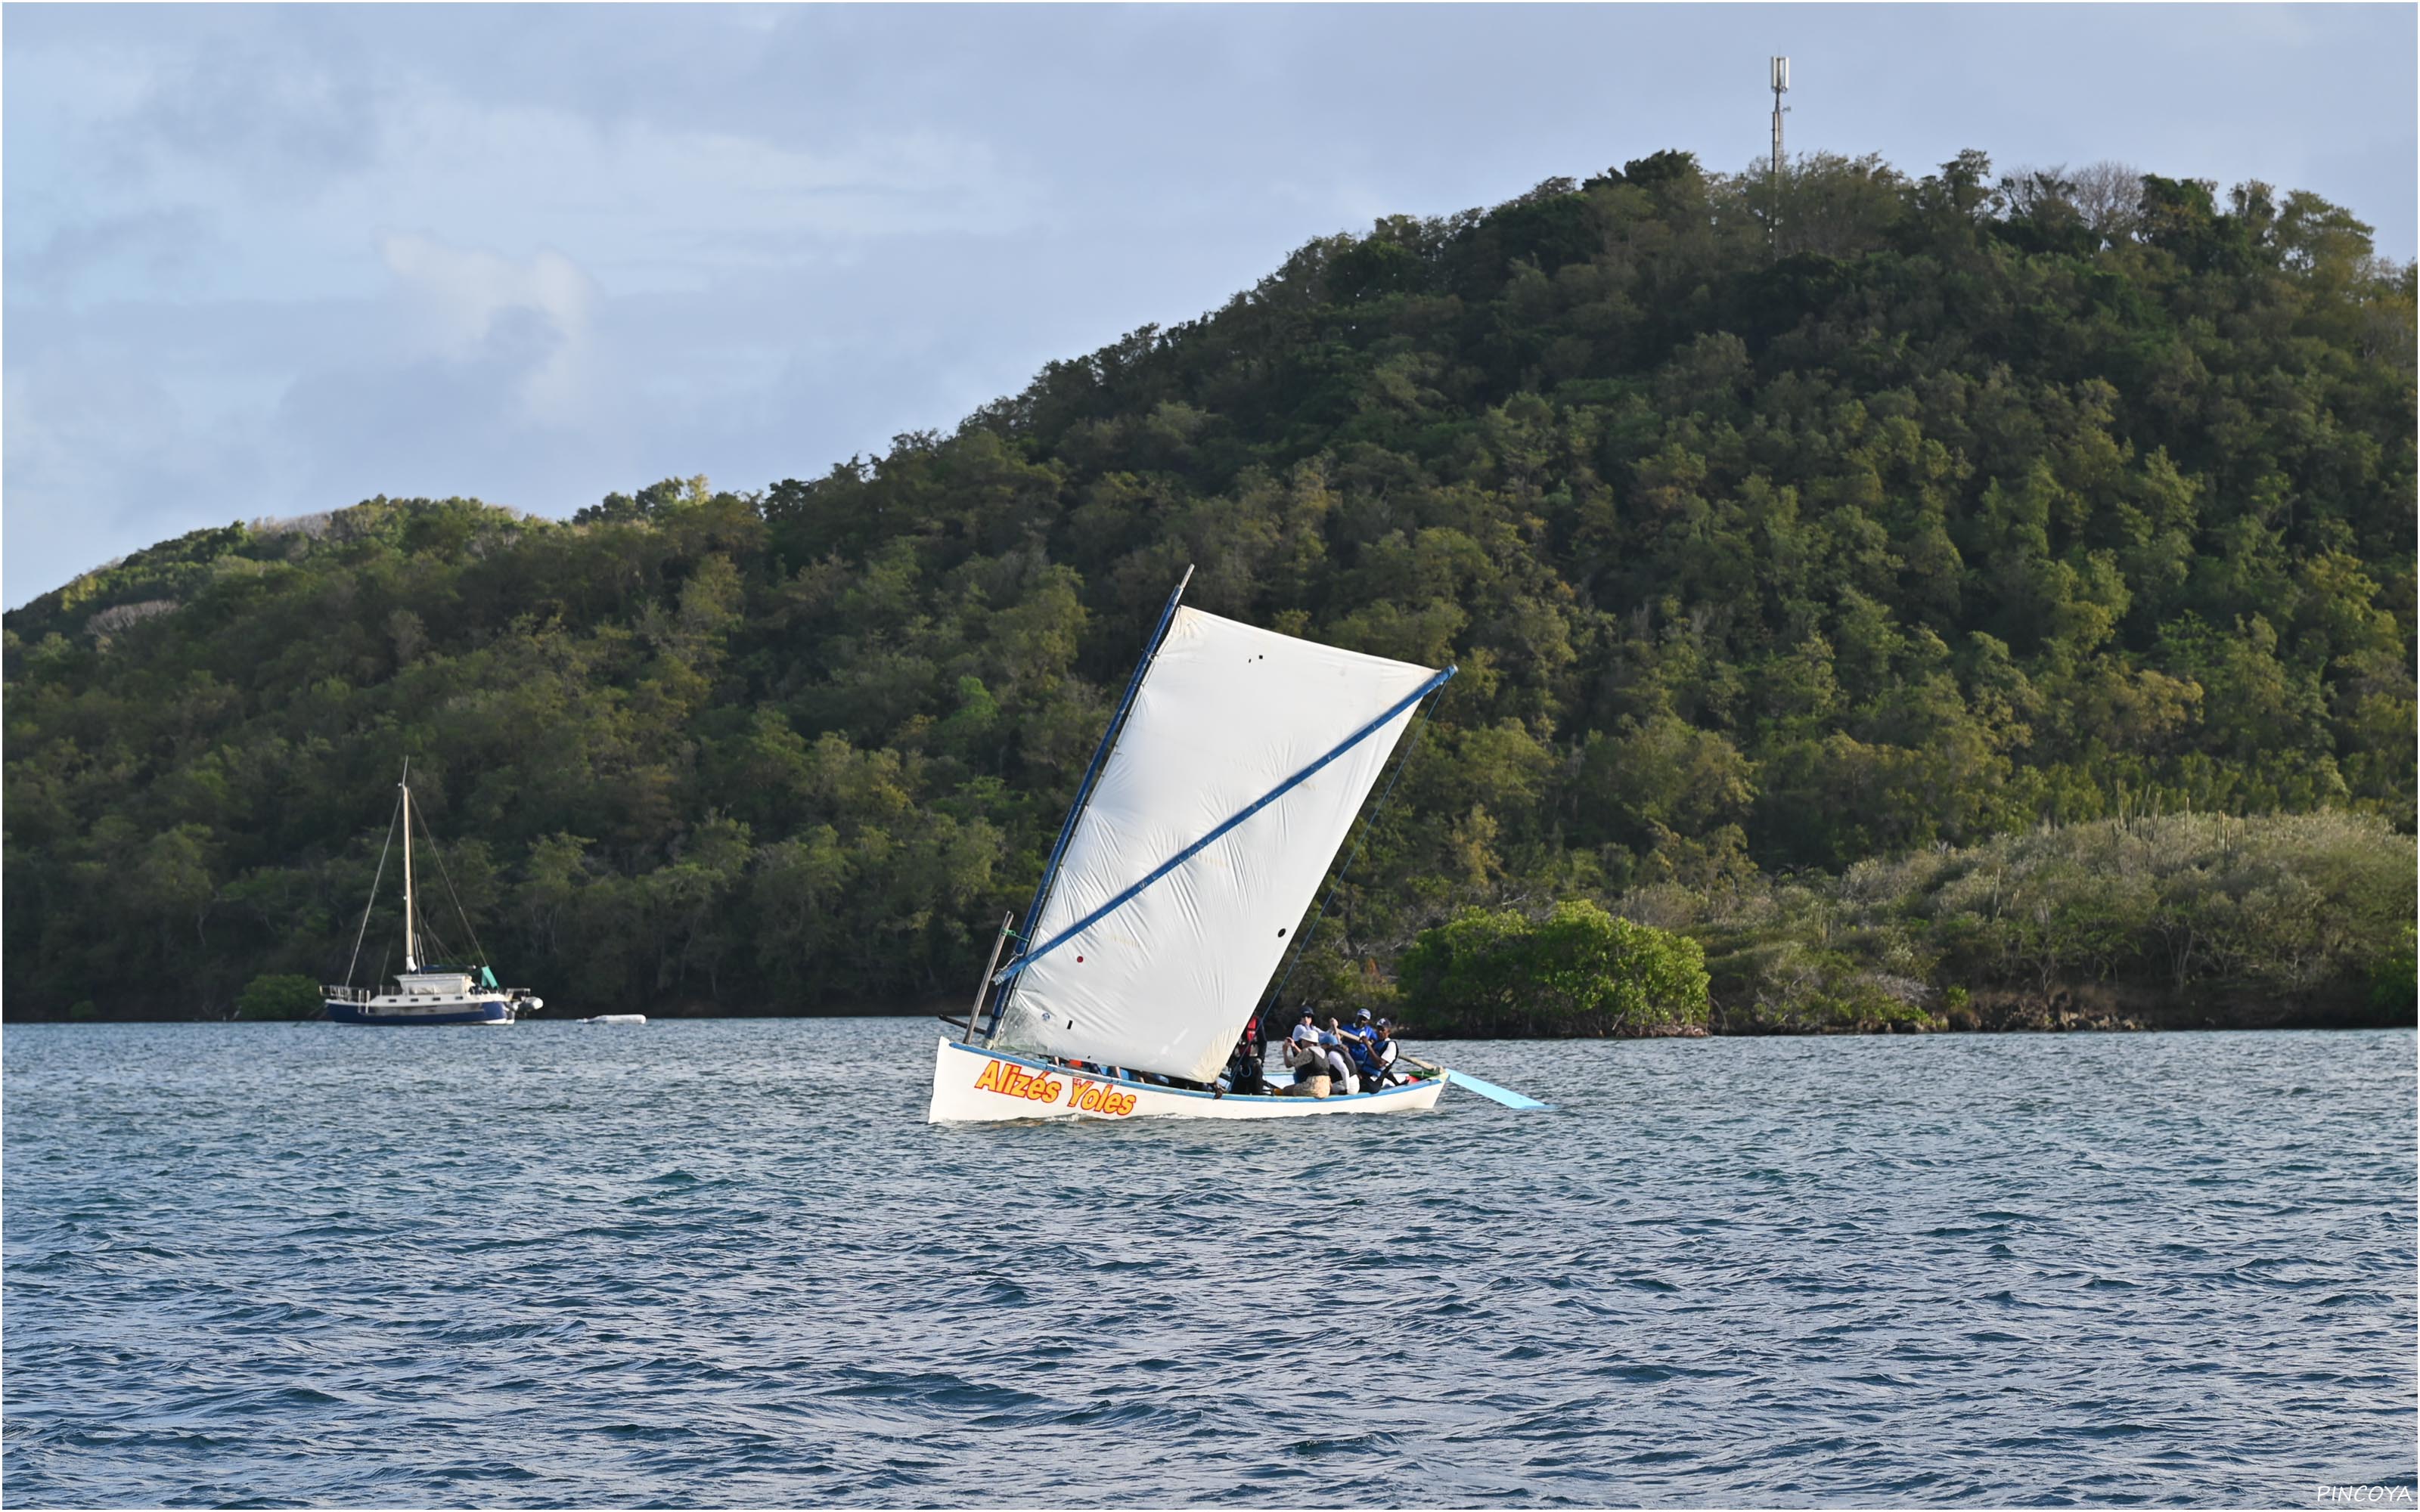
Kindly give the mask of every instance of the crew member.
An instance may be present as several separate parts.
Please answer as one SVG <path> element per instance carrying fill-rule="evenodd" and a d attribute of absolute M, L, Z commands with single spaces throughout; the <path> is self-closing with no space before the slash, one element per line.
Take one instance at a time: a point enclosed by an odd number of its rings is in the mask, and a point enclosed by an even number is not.
<path fill-rule="evenodd" d="M 1396 1070 L 1400 1052 L 1395 1037 L 1394 1026 L 1390 1019 L 1380 1019 L 1375 1026 L 1373 1042 L 1373 1056 L 1379 1069 L 1380 1086 L 1398 1084 L 1405 1080 Z"/>

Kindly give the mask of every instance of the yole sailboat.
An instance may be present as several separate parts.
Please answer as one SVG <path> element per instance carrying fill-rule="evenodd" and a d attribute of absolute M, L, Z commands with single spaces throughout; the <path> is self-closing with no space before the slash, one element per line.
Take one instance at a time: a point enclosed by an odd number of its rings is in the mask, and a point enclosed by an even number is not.
<path fill-rule="evenodd" d="M 474 966 L 424 964 L 419 957 L 423 932 L 417 914 L 412 860 L 412 813 L 406 762 L 397 810 L 382 849 L 345 984 L 323 988 L 326 1017 L 334 1022 L 391 1026 L 513 1023 L 518 1014 L 541 1010 L 544 1001 L 525 989 L 499 987 L 457 898 L 456 910 L 479 963 Z M 385 991 L 356 989 L 351 983 L 398 820 L 403 837 L 403 971 Z"/>
<path fill-rule="evenodd" d="M 930 1122 L 1160 1116 L 1233 1119 L 1418 1110 L 1435 1105 L 1448 1075 L 1342 1096 L 1247 1095 L 1211 1090 L 1357 815 L 1421 702 L 1455 674 L 1300 640 L 1181 607 L 1182 580 L 1171 597 L 1047 862 L 1016 954 L 1000 965 L 1006 922 L 960 1039 L 938 1046 Z"/>

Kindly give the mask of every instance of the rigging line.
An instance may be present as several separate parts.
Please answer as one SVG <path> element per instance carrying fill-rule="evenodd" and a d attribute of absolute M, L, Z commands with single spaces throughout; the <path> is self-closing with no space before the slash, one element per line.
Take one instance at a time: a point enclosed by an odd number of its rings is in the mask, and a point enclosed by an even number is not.
<path fill-rule="evenodd" d="M 424 947 L 421 970 L 426 971 L 452 964 L 454 960 L 454 953 L 437 931 L 424 923 L 420 929 L 421 943 Z"/>
<path fill-rule="evenodd" d="M 469 935 L 478 964 L 486 967 L 489 964 L 473 926 L 446 872 L 441 850 L 424 817 L 422 821 L 424 830 L 428 836 L 432 854 L 440 869 L 441 876 Z"/>
<path fill-rule="evenodd" d="M 1352 867 L 1378 814 L 1384 811 L 1394 787 L 1412 761 L 1420 724 L 1427 717 L 1431 705 L 1423 702 L 1406 732 L 1402 755 L 1375 804 L 1367 809 L 1365 822 L 1361 824 L 1344 863 L 1330 877 L 1311 929 L 1297 933 L 1293 946 L 1288 952 L 1286 965 L 1266 1006 L 1272 1009 L 1281 1004 L 1283 992 L 1310 940 L 1323 922 L 1339 887 Z"/>
<path fill-rule="evenodd" d="M 399 795 L 395 812 L 391 813 L 390 824 L 381 850 L 369 898 L 365 905 L 354 949 L 349 963 L 345 986 L 350 988 L 371 913 L 374 908 L 379 884 L 382 877 L 383 866 L 393 841 L 396 819 L 400 816 L 402 799 Z"/>
<path fill-rule="evenodd" d="M 1001 970 L 993 979 L 996 983 L 1012 980 L 1029 964 L 1055 949 L 1129 902 L 1180 866 L 1409 710 L 1455 675 L 1458 669 L 1450 665 L 1325 753 L 1107 902 L 1043 945 L 1034 948 Z"/>

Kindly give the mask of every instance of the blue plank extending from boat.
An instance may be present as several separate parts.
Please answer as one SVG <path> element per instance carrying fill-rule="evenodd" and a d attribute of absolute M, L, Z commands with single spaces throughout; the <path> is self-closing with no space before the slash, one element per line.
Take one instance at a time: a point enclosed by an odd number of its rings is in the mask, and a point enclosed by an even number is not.
<path fill-rule="evenodd" d="M 1450 1082 L 1503 1105 L 1517 1109 L 1551 1110 L 1551 1105 L 1457 1070 L 1449 1070 L 1447 1073 Z"/>

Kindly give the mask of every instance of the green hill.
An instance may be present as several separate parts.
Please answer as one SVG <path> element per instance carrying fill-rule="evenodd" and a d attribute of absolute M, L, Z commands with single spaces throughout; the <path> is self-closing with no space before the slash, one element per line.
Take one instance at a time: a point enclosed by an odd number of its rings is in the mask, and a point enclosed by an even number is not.
<path fill-rule="evenodd" d="M 581 1011 L 690 1005 L 775 1011 L 904 1003 L 969 993 L 995 920 L 1025 895 L 1156 609 L 1187 563 L 1202 609 L 1462 672 L 1435 709 L 1298 984 L 1383 996 L 1394 957 L 1418 930 L 1468 905 L 1534 909 L 1584 894 L 1706 938 L 1718 1012 L 1735 1026 L 1947 1022 L 1958 1001 L 2118 985 L 2348 999 L 2408 968 L 2414 799 L 2414 282 L 2349 213 L 2307 194 L 2109 174 L 1994 181 L 1978 154 L 1915 179 L 1870 160 L 1808 159 L 1780 190 L 1667 152 L 1481 211 L 1317 240 L 1217 313 L 1062 363 L 959 426 L 757 494 L 668 481 L 552 523 L 467 501 L 373 501 L 316 518 L 198 532 L 85 577 L 7 616 L 6 1011 L 222 1013 L 259 973 L 342 976 L 404 755 L 478 937 L 507 976 Z M 2092 882 L 2096 854 L 2167 816 L 2321 812 L 2329 822 L 2242 829 L 2265 862 L 2181 861 L 2202 926 L 2236 943 L 2180 965 L 2165 902 L 2069 939 L 2067 893 L 2004 903 L 1940 873 L 2007 865 Z"/>

